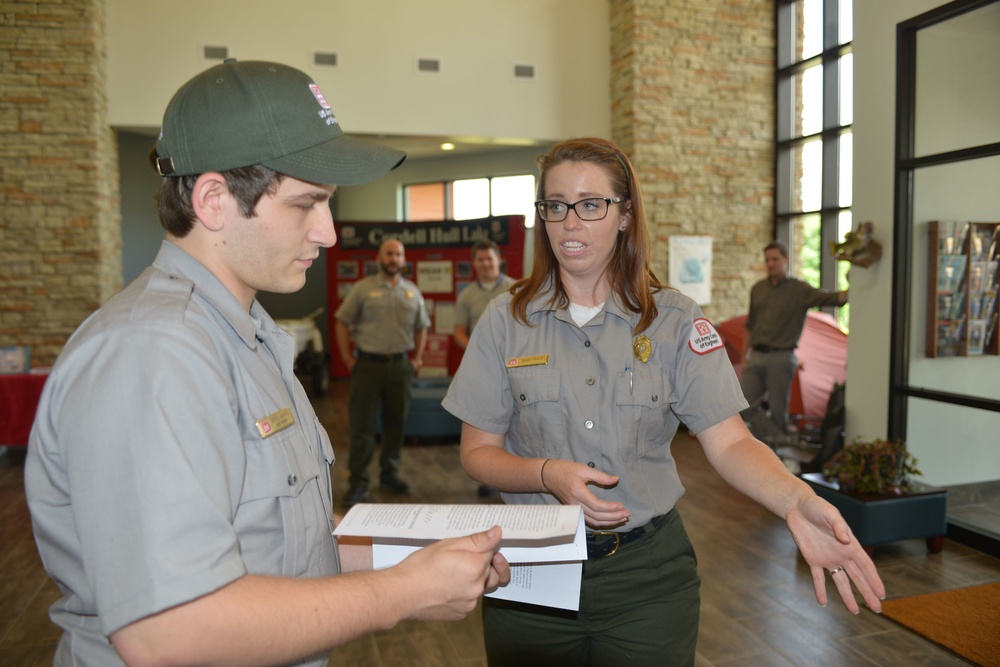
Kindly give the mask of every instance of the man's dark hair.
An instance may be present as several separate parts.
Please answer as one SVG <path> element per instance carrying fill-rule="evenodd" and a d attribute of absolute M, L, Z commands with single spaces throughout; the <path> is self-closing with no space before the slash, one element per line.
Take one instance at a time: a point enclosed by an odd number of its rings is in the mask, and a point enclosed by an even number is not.
<path fill-rule="evenodd" d="M 187 175 L 178 177 L 163 177 L 155 196 L 159 218 L 162 226 L 172 235 L 179 238 L 185 237 L 193 228 L 196 216 L 191 201 L 192 190 L 199 175 Z M 264 195 L 276 193 L 284 175 L 260 164 L 221 172 L 227 183 L 228 188 L 237 201 L 242 215 L 248 219 L 254 216 L 257 204 Z M 149 156 L 150 163 L 155 170 L 157 155 L 154 147 Z"/>
<path fill-rule="evenodd" d="M 786 246 L 780 242 L 776 241 L 773 241 L 764 248 L 764 252 L 769 250 L 776 249 L 780 252 L 783 257 L 787 259 L 789 255 Z"/>
<path fill-rule="evenodd" d="M 480 251 L 486 251 L 491 250 L 495 252 L 498 257 L 500 256 L 500 249 L 497 243 L 489 239 L 477 241 L 472 247 L 471 252 L 471 257 L 475 260 L 476 253 Z"/>

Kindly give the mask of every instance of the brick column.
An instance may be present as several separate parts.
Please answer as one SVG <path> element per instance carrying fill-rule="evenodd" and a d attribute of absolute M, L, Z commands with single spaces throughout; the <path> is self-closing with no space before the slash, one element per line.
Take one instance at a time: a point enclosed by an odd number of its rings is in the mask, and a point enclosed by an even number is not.
<path fill-rule="evenodd" d="M 713 235 L 713 303 L 704 310 L 715 321 L 746 311 L 751 283 L 763 276 L 761 248 L 772 238 L 774 186 L 774 2 L 765 0 L 610 0 L 612 138 L 627 152 L 638 172 L 654 243 L 654 270 L 663 282 L 667 280 L 670 235 Z"/>
<path fill-rule="evenodd" d="M 31 345 L 34 365 L 51 365 L 67 338 L 83 319 L 121 287 L 121 246 L 118 165 L 116 140 L 107 120 L 106 0 L 67 0 L 60 2 L 4 2 L 0 9 L 0 271 L 0 346 Z"/>

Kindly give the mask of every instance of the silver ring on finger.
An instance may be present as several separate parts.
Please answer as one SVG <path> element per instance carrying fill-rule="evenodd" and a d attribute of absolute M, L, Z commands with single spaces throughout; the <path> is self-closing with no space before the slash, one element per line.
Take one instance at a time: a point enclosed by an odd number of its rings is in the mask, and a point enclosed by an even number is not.
<path fill-rule="evenodd" d="M 844 571 L 844 570 L 843 566 L 839 566 L 835 568 L 829 571 L 831 576 L 839 572 Z"/>

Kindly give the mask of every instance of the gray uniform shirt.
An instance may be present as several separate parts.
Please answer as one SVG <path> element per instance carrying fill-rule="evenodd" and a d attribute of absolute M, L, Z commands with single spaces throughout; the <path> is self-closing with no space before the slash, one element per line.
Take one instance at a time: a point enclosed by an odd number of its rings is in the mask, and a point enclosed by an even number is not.
<path fill-rule="evenodd" d="M 508 291 L 515 281 L 507 275 L 501 274 L 497 281 L 491 286 L 485 287 L 477 280 L 467 286 L 460 292 L 455 304 L 454 325 L 466 327 L 466 333 L 470 335 L 489 302 L 498 295 Z"/>
<path fill-rule="evenodd" d="M 357 349 L 374 354 L 395 354 L 408 352 L 415 347 L 414 333 L 427 328 L 430 324 L 422 295 L 415 284 L 401 277 L 395 286 L 388 284 L 380 273 L 357 280 L 335 314 L 336 319 L 353 328 L 353 335 Z"/>
<path fill-rule="evenodd" d="M 839 304 L 839 293 L 818 289 L 799 279 L 786 277 L 775 286 L 767 279 L 759 281 L 751 289 L 749 312 L 745 327 L 750 333 L 748 346 L 765 345 L 778 349 L 791 349 L 797 347 L 805 322 L 807 312 L 810 308 L 820 306 L 835 306 Z"/>
<path fill-rule="evenodd" d="M 51 607 L 50 618 L 65 630 L 53 664 L 80 667 L 122 665 L 106 636 L 137 620 L 213 592 L 247 573 L 301 577 L 329 575 L 340 571 L 332 531 L 332 498 L 329 467 L 335 457 L 330 443 L 293 371 L 294 342 L 255 301 L 249 313 L 207 269 L 178 247 L 165 241 L 153 265 L 85 322 L 67 343 L 45 386 L 31 437 L 25 471 L 26 492 L 40 557 L 65 596 Z M 325 665 L 325 655 L 303 664 Z M 292 423 L 280 429 L 282 410 Z"/>
<path fill-rule="evenodd" d="M 548 293 L 535 298 L 527 309 L 530 328 L 516 322 L 509 311 L 510 294 L 500 295 L 487 306 L 442 406 L 463 421 L 490 433 L 505 434 L 505 448 L 522 457 L 560 458 L 585 463 L 622 478 L 613 489 L 590 488 L 598 497 L 623 503 L 631 512 L 630 529 L 671 510 L 684 491 L 669 446 L 681 421 L 697 434 L 748 407 L 720 338 L 692 300 L 672 290 L 662 290 L 655 296 L 659 314 L 644 334 L 651 343 L 651 356 L 643 363 L 633 351 L 633 328 L 640 318 L 609 298 L 604 309 L 581 328 L 573 322 L 568 311 L 547 306 Z M 504 493 L 504 501 L 516 504 L 558 503 L 554 496 L 544 493 Z"/>

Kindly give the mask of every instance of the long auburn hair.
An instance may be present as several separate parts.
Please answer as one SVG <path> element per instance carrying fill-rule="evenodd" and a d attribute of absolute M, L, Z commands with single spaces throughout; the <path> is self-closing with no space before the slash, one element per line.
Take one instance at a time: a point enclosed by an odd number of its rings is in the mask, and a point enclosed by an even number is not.
<path fill-rule="evenodd" d="M 599 165 L 608 173 L 615 196 L 626 198 L 621 204 L 630 213 L 631 221 L 627 228 L 619 234 L 604 274 L 623 307 L 642 316 L 634 329 L 636 333 L 644 331 L 658 314 L 653 295 L 663 287 L 649 266 L 650 240 L 639 186 L 629 159 L 612 142 L 598 138 L 578 138 L 568 140 L 556 145 L 538 159 L 540 174 L 537 194 L 539 199 L 545 199 L 546 176 L 553 167 L 564 162 L 589 162 Z M 527 305 L 549 282 L 555 287 L 549 305 L 559 308 L 568 308 L 569 299 L 559 275 L 559 265 L 548 238 L 545 228 L 546 223 L 540 219 L 536 210 L 534 231 L 535 251 L 531 274 L 512 286 L 511 312 L 516 321 L 531 326 L 527 319 Z"/>

